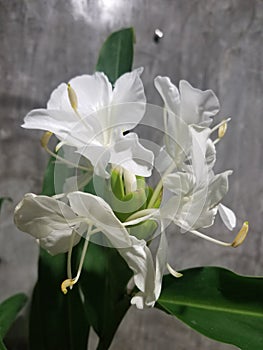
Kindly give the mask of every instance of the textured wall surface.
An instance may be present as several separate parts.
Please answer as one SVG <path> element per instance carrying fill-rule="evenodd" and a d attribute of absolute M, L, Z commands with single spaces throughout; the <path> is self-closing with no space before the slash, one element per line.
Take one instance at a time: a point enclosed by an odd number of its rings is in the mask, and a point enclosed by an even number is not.
<path fill-rule="evenodd" d="M 211 88 L 217 93 L 222 105 L 218 119 L 231 115 L 232 120 L 223 142 L 218 147 L 217 170 L 234 169 L 230 182 L 230 191 L 224 202 L 237 212 L 239 226 L 245 218 L 250 221 L 251 229 L 246 243 L 237 250 L 224 249 L 185 235 L 170 235 L 170 262 L 179 269 L 200 265 L 223 265 L 239 273 L 263 275 L 263 262 L 261 255 L 263 248 L 262 229 L 263 195 L 263 152 L 262 120 L 263 116 L 263 57 L 262 53 L 263 33 L 263 2 L 259 0 L 188 0 L 48 0 L 0 0 L 0 150 L 0 196 L 11 196 L 16 204 L 26 192 L 40 192 L 41 180 L 47 157 L 39 144 L 40 133 L 20 129 L 25 113 L 36 107 L 44 107 L 50 93 L 61 81 L 66 81 L 74 75 L 93 72 L 100 46 L 110 32 L 125 26 L 134 26 L 136 31 L 135 66 L 145 66 L 143 77 L 149 102 L 159 104 L 160 100 L 153 87 L 153 79 L 157 74 L 170 76 L 176 84 L 181 79 L 189 80 L 193 85 L 202 89 Z M 216 343 L 197 334 L 171 317 L 154 310 L 140 311 L 131 309 L 122 323 L 111 349 L 175 349 L 179 350 L 202 349 L 226 350 L 234 347 Z M 12 221 L 13 206 L 6 204 L 0 218 L 0 300 L 18 291 L 31 292 L 37 275 L 37 245 L 32 239 L 15 228 Z M 218 223 L 210 232 L 230 241 L 230 234 Z M 153 40 L 153 34 L 156 27 L 164 31 L 164 36 L 157 45 Z M 22 331 L 14 330 L 13 344 L 22 336 L 26 327 L 21 317 Z M 14 345 L 12 349 L 22 349 Z"/>

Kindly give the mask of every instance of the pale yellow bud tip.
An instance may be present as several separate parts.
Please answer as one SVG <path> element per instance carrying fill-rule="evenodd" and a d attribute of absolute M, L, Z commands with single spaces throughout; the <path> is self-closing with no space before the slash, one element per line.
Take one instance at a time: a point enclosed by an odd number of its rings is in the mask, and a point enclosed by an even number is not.
<path fill-rule="evenodd" d="M 249 224 L 247 220 L 246 222 L 245 222 L 232 243 L 231 246 L 235 248 L 241 245 L 245 239 L 248 233 L 249 228 Z"/>
<path fill-rule="evenodd" d="M 166 265 L 168 270 L 171 275 L 177 278 L 179 278 L 183 276 L 184 275 L 174 270 L 168 262 Z"/>
<path fill-rule="evenodd" d="M 219 139 L 223 138 L 227 130 L 227 123 L 226 121 L 219 127 L 218 132 L 218 137 Z"/>
<path fill-rule="evenodd" d="M 52 135 L 52 134 L 53 133 L 48 131 L 44 133 L 40 141 L 42 147 L 45 148 L 46 148 Z"/>
<path fill-rule="evenodd" d="M 74 279 L 67 279 L 63 281 L 61 285 L 61 289 L 64 294 L 67 294 L 68 290 L 67 292 L 67 288 L 72 287 L 75 283 Z"/>
<path fill-rule="evenodd" d="M 78 101 L 77 96 L 74 90 L 68 82 L 67 88 L 69 100 L 71 105 L 73 109 L 74 110 L 76 111 L 78 107 Z"/>

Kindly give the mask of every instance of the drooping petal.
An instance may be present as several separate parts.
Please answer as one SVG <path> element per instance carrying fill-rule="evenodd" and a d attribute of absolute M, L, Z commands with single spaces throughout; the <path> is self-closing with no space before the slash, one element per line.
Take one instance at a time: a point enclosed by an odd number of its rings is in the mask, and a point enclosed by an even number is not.
<path fill-rule="evenodd" d="M 229 230 L 233 230 L 234 227 L 235 229 L 236 223 L 236 218 L 235 214 L 231 209 L 220 203 L 218 207 L 220 216 L 222 220 L 226 226 Z"/>
<path fill-rule="evenodd" d="M 165 232 L 163 226 L 161 230 L 161 235 L 158 250 L 157 248 L 156 259 L 156 264 L 155 262 L 156 268 L 155 280 L 154 295 L 154 300 L 158 300 L 159 297 L 161 292 L 162 280 L 167 262 L 168 256 L 168 243 L 167 241 Z M 162 226 L 162 221 L 161 224 Z"/>
<path fill-rule="evenodd" d="M 16 226 L 22 231 L 28 233 L 39 240 L 41 246 L 48 250 L 51 254 L 55 254 L 65 252 L 69 249 L 70 241 L 72 232 L 75 227 L 80 228 L 81 220 L 78 221 L 76 216 L 69 206 L 53 198 L 45 196 L 38 196 L 31 193 L 24 196 L 24 199 L 18 204 L 15 210 L 14 219 Z M 77 244 L 80 240 L 80 236 L 76 235 L 73 244 Z"/>
<path fill-rule="evenodd" d="M 128 232 L 121 222 L 117 218 L 113 212 L 110 206 L 101 198 L 91 194 L 78 191 L 67 195 L 71 207 L 74 211 L 78 215 L 86 218 L 90 223 L 96 227 L 101 230 L 110 241 L 115 248 L 123 248 L 130 247 L 132 244 L 130 236 Z"/>
<path fill-rule="evenodd" d="M 133 243 L 132 248 L 120 249 L 119 252 L 124 259 L 127 263 L 134 273 L 134 281 L 140 292 L 135 295 L 131 300 L 131 304 L 136 305 L 137 308 L 142 309 L 145 307 L 152 307 L 156 300 L 154 296 L 155 280 L 155 270 L 151 252 L 147 246 L 145 240 L 138 241 L 135 237 L 131 236 Z M 140 242 L 140 244 L 137 243 Z"/>
<path fill-rule="evenodd" d="M 211 179 L 208 187 L 208 191 L 207 195 L 209 208 L 213 208 L 218 205 L 228 191 L 229 186 L 228 182 L 228 178 L 232 173 L 231 169 L 222 173 L 216 175 L 212 177 L 212 181 Z"/>
<path fill-rule="evenodd" d="M 154 157 L 153 152 L 147 149 L 140 144 L 137 134 L 133 133 L 129 133 L 128 135 L 124 136 L 120 135 L 111 149 L 110 163 L 118 165 L 126 169 L 132 173 L 136 175 L 147 177 L 151 175 L 151 173 Z"/>
<path fill-rule="evenodd" d="M 181 99 L 180 112 L 181 116 L 188 125 L 192 124 L 196 124 L 202 126 L 209 126 L 212 121 L 211 117 L 212 117 L 218 113 L 220 107 L 218 99 L 212 90 L 208 90 L 204 91 L 194 88 L 185 80 L 180 80 L 179 87 Z"/>

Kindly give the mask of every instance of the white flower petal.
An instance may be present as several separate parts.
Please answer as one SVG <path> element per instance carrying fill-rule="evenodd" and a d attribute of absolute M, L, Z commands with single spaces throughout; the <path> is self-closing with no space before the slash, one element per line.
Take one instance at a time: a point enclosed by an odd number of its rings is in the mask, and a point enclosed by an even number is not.
<path fill-rule="evenodd" d="M 14 219 L 16 226 L 22 231 L 28 233 L 39 240 L 41 246 L 48 250 L 51 254 L 55 254 L 65 252 L 69 249 L 70 239 L 74 226 L 78 228 L 81 222 L 76 222 L 77 217 L 71 209 L 71 208 L 64 203 L 50 197 L 44 196 L 37 196 L 33 194 L 27 194 L 21 202 L 17 206 L 15 210 Z M 78 243 L 80 238 L 77 234 L 74 241 L 74 245 Z M 73 220 L 76 224 L 71 224 Z"/>
<path fill-rule="evenodd" d="M 107 77 L 103 72 L 97 72 L 92 75 L 86 75 L 78 76 L 70 80 L 70 84 L 74 90 L 77 96 L 78 102 L 78 110 L 81 116 L 88 116 L 94 112 L 109 106 L 111 101 L 112 93 L 112 88 L 110 83 Z"/>
<path fill-rule="evenodd" d="M 141 120 L 145 112 L 146 106 L 146 99 L 143 84 L 140 77 L 142 70 L 141 68 L 134 70 L 131 72 L 124 74 L 116 81 L 113 92 L 113 97 L 111 102 L 112 106 L 110 115 L 109 126 L 117 128 L 122 131 L 133 129 Z"/>
<path fill-rule="evenodd" d="M 172 85 L 170 78 L 166 77 L 157 76 L 154 80 L 154 84 L 156 88 L 160 94 L 164 102 L 166 108 L 171 111 L 177 116 L 179 117 L 180 109 L 180 99 L 179 92 L 177 88 L 173 83 Z"/>
<path fill-rule="evenodd" d="M 213 177 L 209 184 L 207 196 L 208 198 L 209 208 L 213 208 L 219 204 L 219 203 L 228 191 L 229 186 L 228 185 L 228 178 L 232 173 L 231 169 L 222 173 L 218 174 L 214 176 Z"/>
<path fill-rule="evenodd" d="M 110 150 L 100 145 L 93 144 L 89 144 L 89 145 L 79 148 L 77 152 L 88 159 L 89 159 L 92 164 L 94 168 L 94 172 L 95 174 L 104 178 L 109 178 L 110 175 L 107 171 L 107 167 L 110 160 Z"/>
<path fill-rule="evenodd" d="M 136 175 L 147 177 L 151 175 L 152 165 L 153 165 L 154 157 L 153 152 L 149 150 L 142 146 L 139 142 L 138 136 L 134 133 L 130 133 L 125 136 L 119 136 L 119 138 L 114 145 L 111 150 L 111 154 L 110 163 L 118 165 L 126 169 Z"/>
<path fill-rule="evenodd" d="M 218 99 L 212 90 L 208 90 L 204 91 L 194 88 L 185 80 L 180 80 L 179 87 L 181 99 L 181 110 L 180 114 L 184 121 L 188 124 L 196 124 L 202 126 L 209 126 L 212 121 L 211 117 L 218 113 L 220 107 Z"/>
<path fill-rule="evenodd" d="M 69 100 L 67 89 L 67 85 L 66 83 L 62 83 L 53 91 L 47 104 L 47 109 L 50 110 L 61 110 L 67 112 L 72 112 L 72 107 Z"/>
<path fill-rule="evenodd" d="M 220 203 L 218 207 L 220 216 L 225 225 L 229 230 L 234 230 L 232 229 L 236 227 L 236 216 L 234 212 L 231 209 Z"/>
<path fill-rule="evenodd" d="M 168 256 L 168 245 L 165 232 L 164 231 L 163 227 L 162 227 L 160 240 L 156 255 L 156 273 L 155 278 L 154 299 L 158 300 L 159 297 L 161 292 L 162 280 L 164 274 Z"/>
<path fill-rule="evenodd" d="M 193 173 L 195 177 L 196 185 L 197 185 L 203 182 L 207 182 L 208 180 L 208 168 L 206 162 L 206 158 L 205 158 L 207 147 L 207 141 L 210 134 L 210 129 L 206 128 L 205 129 L 201 128 L 195 128 L 190 126 L 190 131 L 192 138 L 191 156 L 192 168 Z"/>
<path fill-rule="evenodd" d="M 113 212 L 110 206 L 101 198 L 91 194 L 78 191 L 68 194 L 67 196 L 69 200 L 71 208 L 80 216 L 87 218 L 94 226 L 101 230 L 110 241 L 115 248 L 121 248 L 130 247 L 132 244 L 130 236 L 128 232 L 123 225 L 117 218 Z"/>
<path fill-rule="evenodd" d="M 52 255 L 56 255 L 61 253 L 65 253 L 69 251 L 69 248 L 72 243 L 72 233 L 73 235 L 72 229 L 66 229 L 62 230 L 59 230 L 53 231 L 47 236 L 43 238 L 39 239 L 40 246 L 46 250 Z M 81 237 L 76 231 L 73 242 L 73 246 L 74 246 L 80 242 L 81 238 Z"/>
<path fill-rule="evenodd" d="M 155 279 L 155 272 L 154 265 L 151 252 L 147 246 L 145 241 L 141 241 L 139 246 L 138 241 L 135 237 L 131 236 L 133 241 L 133 246 L 130 248 L 122 249 L 118 251 L 127 263 L 134 273 L 134 281 L 136 285 L 140 291 L 136 296 L 132 298 L 131 303 L 132 304 L 137 306 L 137 308 L 141 309 L 146 306 L 147 307 L 152 307 L 156 300 L 154 295 Z"/>

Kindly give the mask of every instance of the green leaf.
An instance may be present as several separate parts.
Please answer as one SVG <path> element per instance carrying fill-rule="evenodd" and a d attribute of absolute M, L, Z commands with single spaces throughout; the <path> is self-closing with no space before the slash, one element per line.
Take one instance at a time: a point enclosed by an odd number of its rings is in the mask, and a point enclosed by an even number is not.
<path fill-rule="evenodd" d="M 27 300 L 27 296 L 24 294 L 20 293 L 11 297 L 4 301 L 0 304 L 0 339 L 4 337 L 12 324 L 15 320 L 18 314 L 25 304 Z"/>
<path fill-rule="evenodd" d="M 116 249 L 90 243 L 88 249 L 80 280 L 79 282 L 85 298 L 85 304 L 87 315 L 89 322 L 93 327 L 100 339 L 100 341 L 98 349 L 108 349 L 111 343 L 113 337 L 119 325 L 130 305 L 130 298 L 126 292 L 126 287 L 128 282 L 132 275 L 131 271 L 126 263 L 119 254 Z M 81 245 L 78 245 L 79 251 L 79 256 L 81 253 Z"/>
<path fill-rule="evenodd" d="M 226 343 L 233 344 L 243 350 L 263 350 L 263 278 L 241 276 L 222 268 L 216 267 L 204 267 L 202 268 L 196 268 L 183 271 L 183 277 L 177 279 L 171 276 L 165 276 L 163 282 L 163 289 L 157 305 L 159 307 L 168 313 L 174 315 L 194 329 L 210 338 Z"/>
<path fill-rule="evenodd" d="M 2 340 L 1 339 L 0 337 L 0 350 L 7 350 L 7 349 L 4 344 Z"/>
<path fill-rule="evenodd" d="M 131 71 L 132 67 L 133 59 L 133 45 L 135 40 L 135 36 L 133 28 L 128 28 L 117 31 L 111 34 L 104 43 L 101 49 L 96 67 L 96 71 L 104 72 L 108 77 L 111 83 L 114 84 L 117 79 L 122 75 L 127 72 Z"/>
<path fill-rule="evenodd" d="M 89 326 L 86 317 L 78 286 L 75 286 L 71 292 L 65 295 L 61 292 L 60 283 L 65 279 L 66 273 L 66 254 L 61 254 L 53 257 L 43 250 L 41 250 L 39 262 L 39 270 L 38 281 L 35 287 L 32 300 L 30 319 L 30 350 L 55 350 L 59 349 L 68 350 L 77 350 L 86 349 Z"/>
<path fill-rule="evenodd" d="M 75 286 L 73 290 L 67 295 L 63 295 L 60 288 L 60 284 L 67 276 L 66 270 L 67 254 L 60 254 L 56 256 L 51 256 L 41 248 L 40 252 L 38 281 L 34 289 L 30 313 L 29 340 L 31 350 L 55 350 L 59 349 L 68 350 L 86 350 L 89 331 L 89 325 L 86 318 L 85 311 L 78 286 Z M 55 164 L 55 159 L 51 157 L 45 172 L 42 194 L 50 196 L 62 192 L 64 182 L 70 171 L 64 164 Z M 56 176 L 53 172 L 56 171 Z"/>

